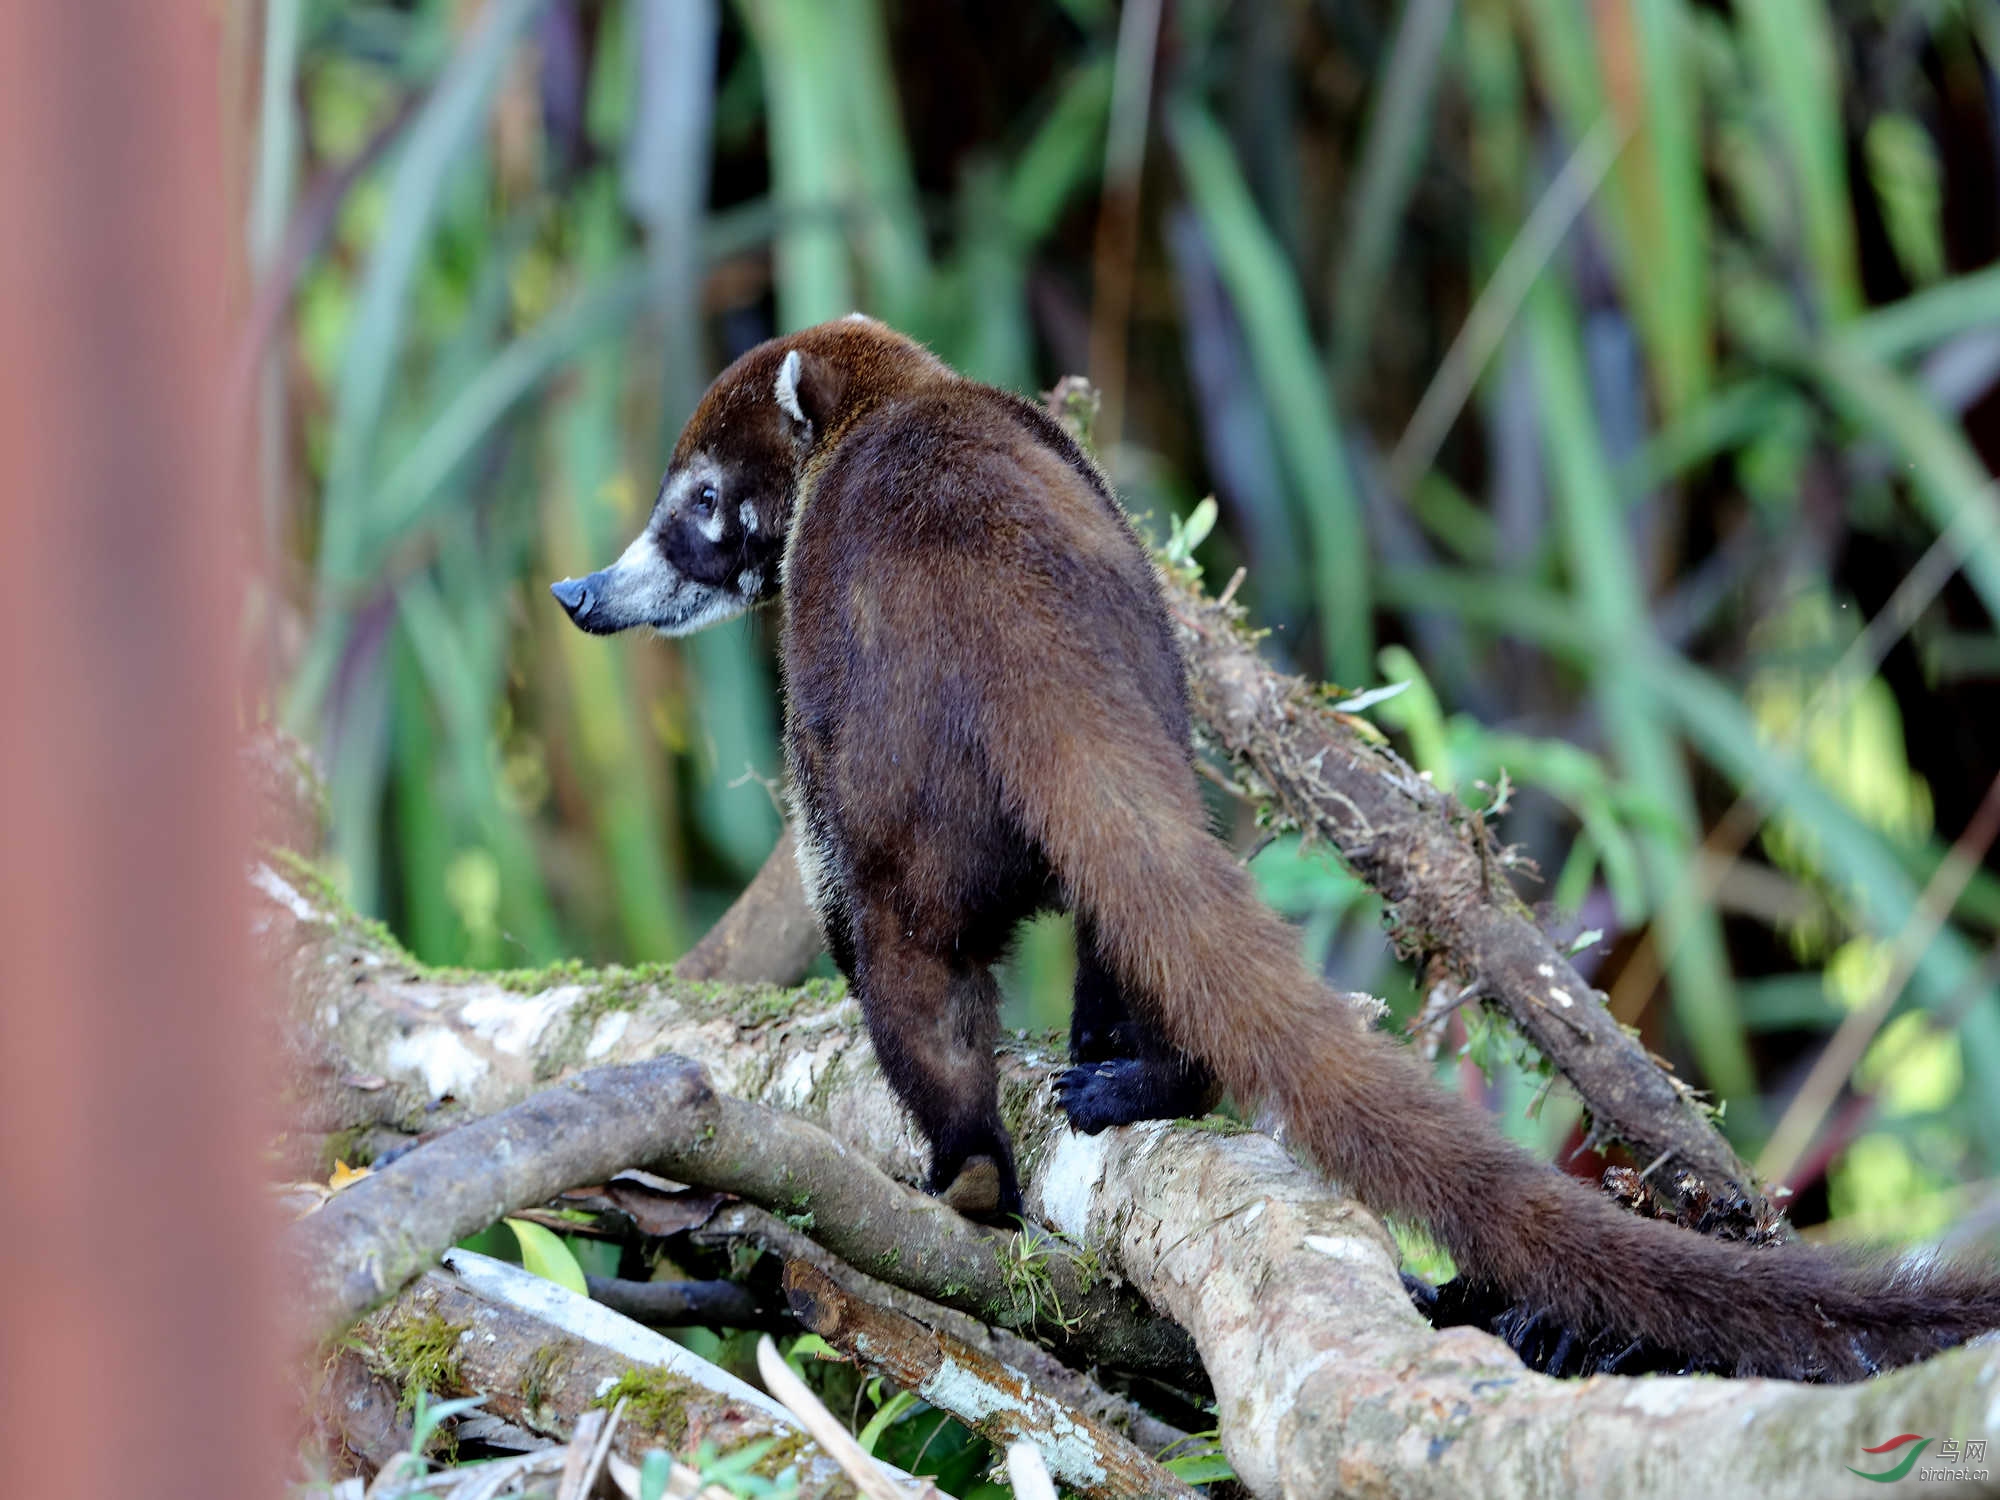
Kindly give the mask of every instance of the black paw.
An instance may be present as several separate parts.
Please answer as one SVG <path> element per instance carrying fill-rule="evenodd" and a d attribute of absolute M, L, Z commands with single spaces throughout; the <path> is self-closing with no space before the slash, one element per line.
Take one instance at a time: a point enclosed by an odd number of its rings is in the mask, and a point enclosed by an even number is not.
<path fill-rule="evenodd" d="M 1114 1058 L 1070 1068 L 1057 1076 L 1054 1087 L 1073 1128 L 1084 1134 L 1095 1134 L 1109 1127 L 1153 1119 L 1180 1119 L 1201 1115 L 1213 1104 L 1215 1090 L 1206 1072 L 1182 1058 L 1153 1056 Z"/>
<path fill-rule="evenodd" d="M 1571 1329 L 1546 1310 L 1511 1299 L 1504 1293 L 1457 1278 L 1433 1288 L 1405 1272 L 1404 1284 L 1412 1299 L 1436 1328 L 1474 1326 L 1500 1337 L 1528 1368 L 1556 1377 L 1575 1378 L 1599 1374 L 1728 1373 L 1725 1369 L 1608 1331 Z"/>
<path fill-rule="evenodd" d="M 1065 1070 L 1055 1080 L 1056 1095 L 1073 1129 L 1085 1135 L 1094 1135 L 1108 1128 L 1148 1117 L 1141 1096 L 1147 1091 L 1148 1071 L 1143 1061 L 1127 1058 L 1106 1060 Z"/>

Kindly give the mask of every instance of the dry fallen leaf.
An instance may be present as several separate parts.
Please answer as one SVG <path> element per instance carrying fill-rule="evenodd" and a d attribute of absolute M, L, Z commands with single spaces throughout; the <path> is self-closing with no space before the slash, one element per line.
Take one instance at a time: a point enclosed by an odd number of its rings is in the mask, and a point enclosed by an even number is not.
<path fill-rule="evenodd" d="M 333 1171 L 326 1186 L 333 1192 L 337 1192 L 373 1174 L 370 1167 L 352 1168 L 345 1161 L 336 1160 Z"/>

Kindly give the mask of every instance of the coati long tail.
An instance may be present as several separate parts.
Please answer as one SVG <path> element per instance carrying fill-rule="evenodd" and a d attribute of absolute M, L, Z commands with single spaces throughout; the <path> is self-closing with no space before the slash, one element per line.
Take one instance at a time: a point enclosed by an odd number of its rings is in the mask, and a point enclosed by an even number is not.
<path fill-rule="evenodd" d="M 1008 781 L 1018 814 L 1042 844 L 1076 908 L 1095 924 L 1100 949 L 1170 1041 L 1205 1062 L 1238 1097 L 1274 1106 L 1292 1141 L 1372 1207 L 1425 1225 L 1455 1257 L 1462 1273 L 1552 1315 L 1568 1328 L 1643 1339 L 1707 1367 L 1792 1378 L 1845 1380 L 1911 1361 L 2000 1325 L 2000 1289 L 1989 1272 L 1947 1265 L 1883 1265 L 1799 1247 L 1745 1248 L 1634 1215 L 1509 1143 L 1479 1108 L 1437 1087 L 1411 1053 L 1369 1027 L 1301 967 L 1292 930 L 1261 903 L 1246 872 L 1206 830 L 1191 775 L 1177 747 L 1129 732 L 1147 719 L 1127 706 L 1103 719 L 1123 732 L 1096 744 L 1074 719 L 1037 741 L 1010 737 L 1010 750 L 1028 759 Z"/>

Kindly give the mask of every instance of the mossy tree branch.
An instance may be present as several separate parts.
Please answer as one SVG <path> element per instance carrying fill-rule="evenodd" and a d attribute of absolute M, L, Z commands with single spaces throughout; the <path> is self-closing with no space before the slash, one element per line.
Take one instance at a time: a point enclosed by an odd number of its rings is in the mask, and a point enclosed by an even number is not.
<path fill-rule="evenodd" d="M 1074 1315 L 1041 1260 L 1126 1281 L 1192 1334 L 1216 1393 L 1225 1449 L 1254 1494 L 1502 1495 L 1519 1499 L 1617 1491 L 1627 1500 L 1744 1488 L 1823 1500 L 1859 1449 L 1899 1430 L 2000 1436 L 2000 1346 L 1978 1345 L 1854 1388 L 1700 1379 L 1556 1381 L 1528 1373 L 1494 1340 L 1467 1328 L 1434 1333 L 1409 1303 L 1397 1276 L 1395 1248 L 1378 1222 L 1260 1134 L 1154 1123 L 1083 1140 L 1062 1129 L 1048 1084 L 1057 1053 L 1023 1043 L 1003 1056 L 1004 1096 L 1033 1210 L 1067 1237 L 1064 1247 L 1019 1236 L 1004 1301 L 1047 1308 L 1058 1324 Z M 686 985 L 665 974 L 561 972 L 501 977 L 427 971 L 269 865 L 258 871 L 258 923 L 290 1003 L 292 1051 L 319 1083 L 300 1097 L 332 1100 L 348 1123 L 452 1123 L 526 1099 L 542 1077 L 674 1051 L 698 1059 L 716 1086 L 822 1126 L 847 1150 L 910 1180 L 920 1168 L 912 1140 L 877 1071 L 852 1003 L 833 986 L 794 991 Z M 817 1235 L 854 1214 L 848 1179 L 828 1177 L 785 1206 Z M 853 1253 L 939 1300 L 949 1292 L 863 1240 Z"/>
<path fill-rule="evenodd" d="M 652 1447 L 685 1453 L 704 1440 L 725 1454 L 759 1441 L 772 1443 L 764 1462 L 771 1473 L 790 1465 L 801 1480 L 801 1498 L 850 1494 L 835 1462 L 823 1455 L 784 1410 L 713 1366 L 706 1382 L 695 1372 L 702 1363 L 688 1356 L 677 1367 L 647 1363 L 481 1290 L 449 1272 L 432 1270 L 353 1329 L 328 1369 L 326 1386 L 314 1404 L 323 1424 L 336 1418 L 360 1382 L 359 1366 L 406 1398 L 418 1386 L 434 1397 L 480 1396 L 484 1413 L 546 1438 L 567 1441 L 588 1412 L 624 1402 L 614 1448 L 634 1464 Z"/>

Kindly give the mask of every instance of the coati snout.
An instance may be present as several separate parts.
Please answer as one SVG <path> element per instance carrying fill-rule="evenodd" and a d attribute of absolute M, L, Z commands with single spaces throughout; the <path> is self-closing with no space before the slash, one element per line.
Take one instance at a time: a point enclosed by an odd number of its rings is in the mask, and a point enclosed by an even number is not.
<path fill-rule="evenodd" d="M 1932 1261 L 1886 1267 L 1793 1246 L 1751 1252 L 1633 1214 L 1508 1142 L 1479 1106 L 1437 1088 L 1412 1053 L 1372 1030 L 1300 964 L 1294 932 L 1260 902 L 1250 876 L 1209 829 L 1193 763 L 1185 676 L 1150 557 L 1095 465 L 1039 405 L 959 377 L 920 346 L 875 322 L 842 320 L 759 345 L 716 379 L 682 434 L 645 530 L 614 565 L 552 589 L 578 625 L 601 634 L 640 624 L 678 634 L 780 598 L 788 781 L 801 875 L 836 962 L 854 987 L 884 1074 L 928 1141 L 933 1192 L 962 1183 L 966 1207 L 1017 1212 L 1021 1199 L 995 1087 L 999 993 L 991 971 L 1021 921 L 1050 906 L 1075 912 L 1079 946 L 1071 1063 L 1057 1087 L 1072 1124 L 1087 1131 L 1203 1109 L 1219 1085 L 1280 1115 L 1291 1141 L 1373 1207 L 1428 1226 L 1468 1277 L 1585 1335 L 1644 1342 L 1697 1368 L 1811 1379 L 1854 1379 L 2000 1326 L 2000 1280 L 1989 1267 Z"/>
<path fill-rule="evenodd" d="M 668 471 L 645 528 L 614 564 L 577 579 L 563 579 L 549 588 L 574 623 L 592 634 L 608 634 L 646 625 L 665 635 L 683 635 L 734 616 L 769 597 L 775 590 L 776 535 L 765 532 L 753 486 L 704 453 Z"/>

